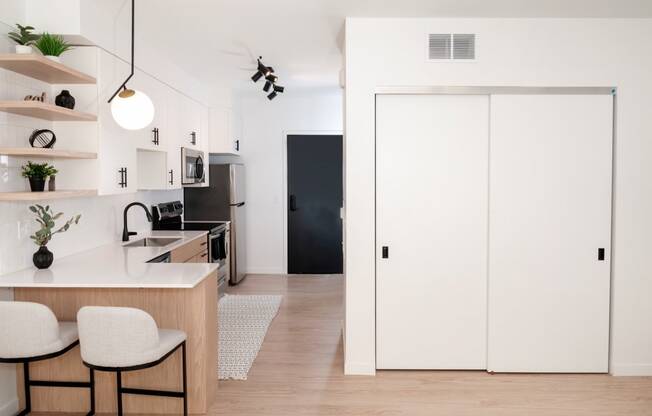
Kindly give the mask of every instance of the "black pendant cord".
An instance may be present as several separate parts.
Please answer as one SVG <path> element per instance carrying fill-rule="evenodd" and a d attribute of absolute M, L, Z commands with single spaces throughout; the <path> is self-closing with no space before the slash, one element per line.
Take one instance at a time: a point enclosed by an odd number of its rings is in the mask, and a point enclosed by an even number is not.
<path fill-rule="evenodd" d="M 126 89 L 126 85 L 129 80 L 133 77 L 134 73 L 134 66 L 135 34 L 135 0 L 132 0 L 131 3 L 131 60 L 131 70 L 130 74 L 127 78 L 108 100 L 110 104 L 117 94 L 121 92 L 121 90 Z"/>

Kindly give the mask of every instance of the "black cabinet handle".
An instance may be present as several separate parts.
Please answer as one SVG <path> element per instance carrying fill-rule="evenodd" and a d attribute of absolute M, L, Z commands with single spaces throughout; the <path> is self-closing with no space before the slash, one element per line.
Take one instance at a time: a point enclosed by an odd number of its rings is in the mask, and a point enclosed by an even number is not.
<path fill-rule="evenodd" d="M 155 127 L 152 131 L 153 135 L 153 139 L 152 141 L 157 147 L 159 144 L 159 129 Z"/>
<path fill-rule="evenodd" d="M 387 259 L 389 256 L 389 247 L 387 246 L 383 246 L 382 249 L 382 258 Z"/>
<path fill-rule="evenodd" d="M 119 185 L 122 189 L 123 188 L 127 187 L 127 168 L 125 167 L 119 169 L 120 179 Z"/>
<path fill-rule="evenodd" d="M 236 140 L 235 143 L 235 149 L 236 151 L 240 151 L 240 140 Z"/>
<path fill-rule="evenodd" d="M 598 248 L 598 260 L 600 261 L 604 261 L 605 259 L 605 249 L 603 248 Z"/>
<path fill-rule="evenodd" d="M 290 195 L 290 211 L 297 211 L 296 202 L 296 196 L 294 195 Z"/>
<path fill-rule="evenodd" d="M 195 145 L 196 143 L 196 132 L 192 131 L 190 134 L 191 139 L 190 141 L 192 145 Z"/>
<path fill-rule="evenodd" d="M 169 171 L 170 177 L 169 184 L 172 185 L 174 184 L 174 181 L 173 170 L 171 170 Z"/>

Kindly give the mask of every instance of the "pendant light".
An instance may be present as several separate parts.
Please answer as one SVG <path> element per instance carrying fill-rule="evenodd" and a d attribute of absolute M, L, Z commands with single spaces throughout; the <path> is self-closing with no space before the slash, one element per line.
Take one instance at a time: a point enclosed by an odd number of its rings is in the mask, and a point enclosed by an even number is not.
<path fill-rule="evenodd" d="M 116 123 L 125 129 L 130 130 L 137 130 L 147 127 L 153 120 L 155 110 L 151 99 L 143 92 L 127 88 L 127 82 L 134 76 L 134 46 L 135 42 L 134 38 L 135 14 L 135 0 L 132 0 L 131 33 L 131 70 L 130 74 L 127 78 L 111 97 L 108 101 L 111 105 L 111 113 Z"/>

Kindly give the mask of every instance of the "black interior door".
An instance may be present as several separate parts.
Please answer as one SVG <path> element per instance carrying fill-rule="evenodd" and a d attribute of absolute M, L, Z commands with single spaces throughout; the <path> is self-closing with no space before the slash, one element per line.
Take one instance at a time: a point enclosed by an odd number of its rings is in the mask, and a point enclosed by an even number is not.
<path fill-rule="evenodd" d="M 342 135 L 287 135 L 288 193 L 288 274 L 338 274 L 343 272 L 342 234 L 342 224 L 340 215 L 343 199 Z"/>

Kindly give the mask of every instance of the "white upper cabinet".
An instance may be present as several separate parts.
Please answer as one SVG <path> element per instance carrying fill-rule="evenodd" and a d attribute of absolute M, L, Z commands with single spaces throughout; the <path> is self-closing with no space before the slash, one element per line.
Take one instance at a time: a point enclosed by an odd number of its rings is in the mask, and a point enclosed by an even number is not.
<path fill-rule="evenodd" d="M 137 188 L 137 175 L 136 148 L 134 144 L 136 137 L 135 132 L 126 130 L 119 126 L 114 120 L 111 113 L 111 107 L 108 100 L 129 74 L 130 70 L 129 65 L 98 48 L 98 58 L 99 62 L 98 81 L 99 98 L 98 111 L 99 135 L 98 157 L 99 163 L 99 194 L 104 195 L 135 192 Z"/>
<path fill-rule="evenodd" d="M 230 154 L 235 155 L 239 154 L 242 144 L 242 125 L 241 121 L 230 108 L 215 107 L 209 109 L 209 152 L 217 154 Z"/>
<path fill-rule="evenodd" d="M 159 151 L 166 151 L 166 140 L 169 135 L 167 119 L 167 109 L 168 103 L 167 96 L 169 87 L 142 71 L 137 70 L 129 86 L 146 94 L 152 101 L 154 108 L 154 117 L 152 122 L 145 128 L 136 132 L 136 147 L 140 149 Z"/>
<path fill-rule="evenodd" d="M 201 143 L 202 139 L 201 130 L 201 113 L 202 105 L 180 93 L 176 93 L 177 106 L 178 114 L 180 118 L 180 128 L 179 135 L 181 147 L 186 147 L 196 149 L 201 149 Z"/>
<path fill-rule="evenodd" d="M 167 152 L 167 189 L 181 189 L 181 147 L 188 142 L 186 136 L 183 134 L 185 130 L 181 119 L 178 115 L 182 114 L 184 102 L 179 97 L 183 97 L 177 92 L 171 89 L 167 93 L 167 106 L 170 116 L 168 122 L 168 127 L 169 135 L 166 140 Z"/>

